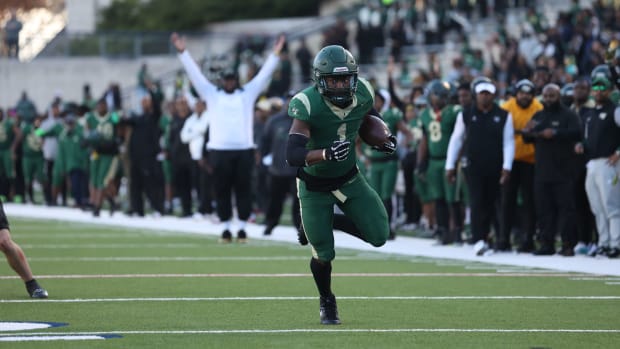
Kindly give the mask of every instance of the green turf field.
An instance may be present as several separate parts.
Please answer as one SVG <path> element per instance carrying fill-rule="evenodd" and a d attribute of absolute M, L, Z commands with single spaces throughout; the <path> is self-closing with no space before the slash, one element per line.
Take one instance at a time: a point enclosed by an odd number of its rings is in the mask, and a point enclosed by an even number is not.
<path fill-rule="evenodd" d="M 309 272 L 310 249 L 290 244 L 253 240 L 246 244 L 221 245 L 214 237 L 113 228 L 64 222 L 16 219 L 10 219 L 13 237 L 28 255 L 33 271 L 50 294 L 50 300 L 30 301 L 23 285 L 4 261 L 0 262 L 0 348 L 335 348 L 620 348 L 620 278 L 606 277 L 475 263 L 339 250 L 334 265 L 333 291 L 337 295 L 342 326 L 319 325 L 317 292 Z M 65 326 L 44 329 L 11 331 L 2 330 L 2 322 L 63 322 Z M 122 337 L 107 339 L 59 340 L 62 334 L 77 336 L 117 334 Z M 30 341 L 5 342 L 22 338 Z"/>

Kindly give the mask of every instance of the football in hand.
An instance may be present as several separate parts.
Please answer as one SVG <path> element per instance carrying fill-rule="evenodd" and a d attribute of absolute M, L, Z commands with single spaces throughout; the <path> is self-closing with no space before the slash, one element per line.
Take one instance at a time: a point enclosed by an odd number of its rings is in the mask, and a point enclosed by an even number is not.
<path fill-rule="evenodd" d="M 368 114 L 363 120 L 358 133 L 361 139 L 368 145 L 378 147 L 382 147 L 385 143 L 389 141 L 390 130 L 382 119 L 376 116 Z"/>

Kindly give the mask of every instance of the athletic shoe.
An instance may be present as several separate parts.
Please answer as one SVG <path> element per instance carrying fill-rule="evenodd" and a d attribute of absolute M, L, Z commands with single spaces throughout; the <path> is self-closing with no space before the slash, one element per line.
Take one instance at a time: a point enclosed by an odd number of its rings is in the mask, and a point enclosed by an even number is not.
<path fill-rule="evenodd" d="M 320 297 L 320 316 L 321 324 L 326 325 L 337 325 L 341 323 L 338 314 L 337 306 L 335 297 L 332 293 L 332 295 L 328 297 Z"/>
<path fill-rule="evenodd" d="M 609 250 L 609 247 L 605 246 L 602 246 L 598 247 L 589 253 L 589 256 L 594 257 L 601 257 L 606 258 Z"/>
<path fill-rule="evenodd" d="M 588 246 L 584 243 L 582 242 L 578 242 L 575 246 L 573 250 L 576 255 L 587 255 L 589 250 Z"/>
<path fill-rule="evenodd" d="M 391 229 L 388 236 L 388 240 L 395 240 L 396 238 L 396 233 L 392 230 Z"/>
<path fill-rule="evenodd" d="M 31 285 L 27 284 L 26 288 L 31 298 L 36 299 L 44 299 L 48 298 L 48 292 L 40 286 L 34 279 Z"/>
<path fill-rule="evenodd" d="M 535 249 L 533 243 L 529 242 L 528 243 L 524 243 L 519 246 L 518 245 L 517 252 L 520 253 L 532 253 Z"/>
<path fill-rule="evenodd" d="M 267 224 L 262 234 L 266 236 L 271 235 L 272 232 L 275 227 L 275 225 L 271 224 Z"/>
<path fill-rule="evenodd" d="M 483 240 L 478 240 L 474 245 L 474 251 L 477 256 L 483 256 L 488 255 L 488 252 L 491 251 L 488 244 Z"/>
<path fill-rule="evenodd" d="M 247 242 L 247 235 L 245 231 L 245 230 L 242 229 L 238 231 L 237 236 L 237 242 L 239 243 L 243 243 Z"/>
<path fill-rule="evenodd" d="M 225 243 L 231 243 L 232 241 L 232 234 L 227 228 L 226 231 L 225 229 L 221 235 L 221 237 L 220 242 Z"/>
<path fill-rule="evenodd" d="M 539 249 L 533 252 L 533 255 L 540 256 L 545 256 L 554 255 L 556 252 L 554 248 L 550 246 L 541 246 Z"/>
<path fill-rule="evenodd" d="M 610 258 L 618 258 L 620 255 L 620 249 L 618 248 L 610 248 L 607 253 L 607 257 Z"/>
<path fill-rule="evenodd" d="M 562 248 L 559 253 L 561 255 L 565 257 L 570 257 L 575 256 L 575 253 L 573 248 L 567 247 L 566 248 Z"/>

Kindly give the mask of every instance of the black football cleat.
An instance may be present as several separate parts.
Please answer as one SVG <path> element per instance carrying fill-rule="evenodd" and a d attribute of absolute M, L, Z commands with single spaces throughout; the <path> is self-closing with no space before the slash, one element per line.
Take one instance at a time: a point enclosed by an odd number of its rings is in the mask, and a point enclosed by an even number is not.
<path fill-rule="evenodd" d="M 246 231 L 242 229 L 238 231 L 237 236 L 237 242 L 240 243 L 246 243 L 247 241 L 247 233 L 245 232 Z"/>
<path fill-rule="evenodd" d="M 333 294 L 328 297 L 320 297 L 320 316 L 321 324 L 326 325 L 335 325 L 342 324 L 338 316 L 338 312 L 337 307 L 335 296 Z"/>
<path fill-rule="evenodd" d="M 36 299 L 44 299 L 48 298 L 48 292 L 43 288 L 34 280 L 26 284 L 27 291 L 31 298 Z"/>
<path fill-rule="evenodd" d="M 232 233 L 227 229 L 223 231 L 223 232 L 220 239 L 220 242 L 225 243 L 231 243 L 232 241 Z"/>

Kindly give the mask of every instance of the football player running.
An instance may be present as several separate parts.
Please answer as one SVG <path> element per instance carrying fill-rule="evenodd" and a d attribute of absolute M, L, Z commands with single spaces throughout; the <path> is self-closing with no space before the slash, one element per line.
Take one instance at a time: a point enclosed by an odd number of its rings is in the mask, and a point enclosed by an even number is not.
<path fill-rule="evenodd" d="M 300 200 L 303 229 L 312 248 L 310 267 L 320 295 L 320 322 L 327 325 L 340 324 L 335 297 L 331 289 L 331 261 L 335 258 L 333 227 L 334 213 L 333 206 L 337 205 L 342 211 L 359 229 L 359 237 L 377 248 L 385 244 L 390 230 L 386 210 L 379 196 L 369 185 L 356 166 L 356 151 L 352 151 L 361 123 L 368 114 L 379 115 L 373 108 L 374 94 L 372 86 L 364 79 L 358 77 L 358 65 L 350 52 L 337 44 L 321 48 L 313 62 L 313 85 L 294 96 L 289 105 L 288 114 L 294 118 L 289 134 L 287 149 L 287 160 L 290 165 L 299 167 L 297 176 L 298 194 Z M 378 150 L 392 154 L 396 148 L 396 139 L 391 135 Z"/>

